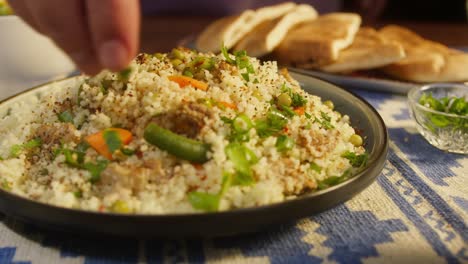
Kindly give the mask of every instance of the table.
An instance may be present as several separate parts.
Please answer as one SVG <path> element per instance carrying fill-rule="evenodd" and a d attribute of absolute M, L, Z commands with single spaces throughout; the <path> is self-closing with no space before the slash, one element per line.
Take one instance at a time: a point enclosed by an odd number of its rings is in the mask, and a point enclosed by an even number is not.
<path fill-rule="evenodd" d="M 24 225 L 2 216 L 0 220 L 0 263 L 177 263 L 181 262 L 198 263 L 208 262 L 223 263 L 368 263 L 468 263 L 468 156 L 445 153 L 430 146 L 416 131 L 410 118 L 405 96 L 355 90 L 378 110 L 387 124 L 391 141 L 388 160 L 382 173 L 371 186 L 349 201 L 321 214 L 301 220 L 295 223 L 282 225 L 272 230 L 254 234 L 223 238 L 196 240 L 171 240 L 101 239 L 80 238 L 53 232 L 45 232 L 28 225 Z M 146 52 L 168 51 L 183 38 L 202 29 L 213 18 L 203 17 L 161 17 L 144 19 L 142 31 L 142 50 Z M 403 24 L 432 39 L 454 46 L 468 46 L 468 24 L 441 24 L 404 22 Z"/>

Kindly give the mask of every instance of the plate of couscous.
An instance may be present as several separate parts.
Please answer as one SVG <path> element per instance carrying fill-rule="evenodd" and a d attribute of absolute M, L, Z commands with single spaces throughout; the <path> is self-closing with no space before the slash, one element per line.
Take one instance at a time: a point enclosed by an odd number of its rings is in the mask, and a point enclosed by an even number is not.
<path fill-rule="evenodd" d="M 78 76 L 40 86 L 6 100 L 0 104 L 0 210 L 13 217 L 63 230 L 130 236 L 214 236 L 256 231 L 265 227 L 315 214 L 347 200 L 372 183 L 382 170 L 387 151 L 387 132 L 382 119 L 369 104 L 347 91 L 315 78 L 278 68 L 276 62 L 262 62 L 242 52 L 228 53 L 225 49 L 221 54 L 203 53 L 184 48 L 175 48 L 170 53 L 140 54 L 125 71 L 116 73 L 104 71 L 95 76 Z"/>

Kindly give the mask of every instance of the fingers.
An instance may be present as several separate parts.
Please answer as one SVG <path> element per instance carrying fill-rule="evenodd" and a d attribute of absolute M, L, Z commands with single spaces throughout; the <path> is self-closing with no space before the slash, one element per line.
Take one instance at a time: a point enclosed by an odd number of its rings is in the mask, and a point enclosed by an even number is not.
<path fill-rule="evenodd" d="M 101 68 L 91 44 L 87 24 L 84 3 L 80 0 L 69 0 L 65 1 L 59 0 L 29 0 L 28 7 L 41 32 L 54 40 L 71 58 L 81 70 L 89 74 L 96 74 Z M 60 7 L 59 11 L 51 13 L 54 7 Z"/>
<path fill-rule="evenodd" d="M 36 31 L 40 32 L 40 30 L 29 9 L 25 0 L 9 0 L 9 2 L 8 2 L 13 9 L 16 15 L 20 16 L 25 22 L 36 30 Z"/>
<path fill-rule="evenodd" d="M 140 23 L 139 0 L 87 0 L 86 2 L 91 39 L 95 51 L 97 52 L 100 64 L 110 70 L 117 71 L 125 68 L 136 55 L 138 51 Z"/>
<path fill-rule="evenodd" d="M 119 71 L 126 67 L 138 52 L 140 20 L 139 0 L 133 0 L 44 0 L 9 0 L 15 12 L 37 31 L 50 37 L 70 56 L 78 67 L 87 74 L 96 74 L 103 68 L 107 68 L 113 71 Z"/>

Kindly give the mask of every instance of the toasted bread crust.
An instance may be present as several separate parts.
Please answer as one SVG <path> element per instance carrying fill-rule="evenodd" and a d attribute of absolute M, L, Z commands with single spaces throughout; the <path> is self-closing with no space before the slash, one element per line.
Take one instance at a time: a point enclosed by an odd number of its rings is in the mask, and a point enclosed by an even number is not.
<path fill-rule="evenodd" d="M 246 50 L 249 55 L 256 57 L 261 57 L 273 51 L 284 39 L 290 29 L 299 24 L 316 19 L 318 15 L 317 11 L 309 5 L 302 5 L 298 5 L 298 6 L 283 16 L 274 20 L 268 20 L 262 23 L 250 32 L 234 46 L 234 50 Z"/>
<path fill-rule="evenodd" d="M 391 25 L 379 30 L 386 39 L 397 41 L 401 43 L 407 55 L 406 58 L 385 67 L 382 70 L 389 75 L 399 79 L 417 82 L 440 82 L 451 81 L 455 82 L 468 80 L 468 54 L 451 49 L 439 43 L 427 40 L 408 29 L 399 26 Z"/>
<path fill-rule="evenodd" d="M 291 64 L 299 64 L 312 63 L 318 65 L 327 64 L 334 61 L 338 58 L 339 51 L 349 46 L 353 41 L 354 37 L 358 30 L 361 22 L 360 16 L 352 13 L 334 13 L 322 16 L 313 21 L 302 24 L 291 30 L 283 41 L 274 52 L 275 57 L 282 63 Z"/>
<path fill-rule="evenodd" d="M 229 49 L 233 47 L 236 43 L 257 26 L 263 22 L 277 18 L 282 16 L 294 8 L 297 5 L 291 2 L 287 2 L 281 4 L 260 8 L 256 10 L 247 10 L 238 15 L 219 19 L 208 26 L 199 36 L 196 41 L 196 45 L 197 49 L 203 52 L 219 52 L 222 44 Z"/>
<path fill-rule="evenodd" d="M 389 41 L 381 37 L 379 33 L 373 28 L 364 27 L 360 29 L 356 36 L 352 45 L 340 52 L 338 59 L 330 64 L 320 67 L 320 70 L 335 73 L 343 73 L 361 70 L 371 69 L 380 67 L 399 61 L 405 57 L 404 48 L 398 43 L 393 41 Z"/>

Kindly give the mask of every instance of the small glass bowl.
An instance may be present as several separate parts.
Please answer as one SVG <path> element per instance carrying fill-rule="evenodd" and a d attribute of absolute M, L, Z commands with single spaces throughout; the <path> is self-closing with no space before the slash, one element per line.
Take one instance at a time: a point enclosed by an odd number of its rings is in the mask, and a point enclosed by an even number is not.
<path fill-rule="evenodd" d="M 443 97 L 463 97 L 468 98 L 468 86 L 461 84 L 437 83 L 439 84 L 431 84 L 411 89 L 408 94 L 408 99 L 411 116 L 415 120 L 417 129 L 424 138 L 431 144 L 439 149 L 454 153 L 468 154 L 468 115 L 463 116 L 437 111 L 420 104 L 419 100 L 423 94 L 431 93 L 434 98 L 439 99 Z"/>

